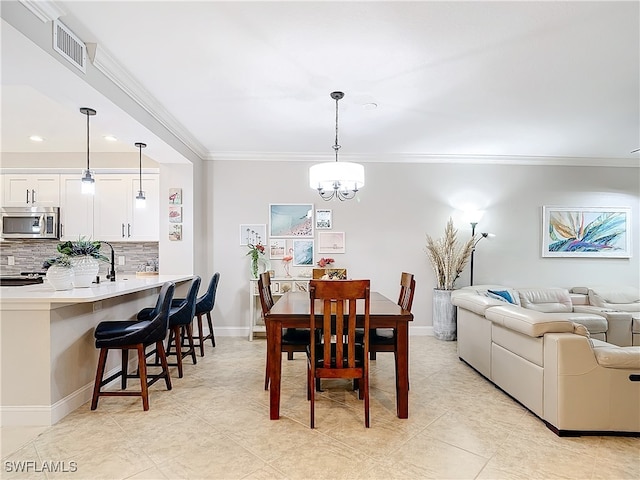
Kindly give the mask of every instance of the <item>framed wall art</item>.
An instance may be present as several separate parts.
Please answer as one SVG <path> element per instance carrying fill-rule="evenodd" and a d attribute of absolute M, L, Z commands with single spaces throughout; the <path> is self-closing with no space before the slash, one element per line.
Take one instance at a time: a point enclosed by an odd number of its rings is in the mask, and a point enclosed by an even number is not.
<path fill-rule="evenodd" d="M 272 238 L 269 241 L 269 255 L 270 259 L 284 259 L 286 248 L 286 239 Z"/>
<path fill-rule="evenodd" d="M 315 229 L 333 229 L 332 218 L 332 209 L 315 209 Z"/>
<path fill-rule="evenodd" d="M 170 206 L 168 215 L 169 217 L 169 222 L 172 223 L 182 223 L 182 207 L 176 207 Z"/>
<path fill-rule="evenodd" d="M 318 253 L 325 254 L 345 253 L 345 232 L 318 232 Z"/>
<path fill-rule="evenodd" d="M 293 266 L 312 266 L 314 254 L 313 250 L 314 240 L 310 240 L 294 239 L 293 242 Z"/>
<path fill-rule="evenodd" d="M 266 231 L 266 224 L 240 224 L 240 245 L 246 245 L 250 244 L 254 245 L 259 244 L 265 244 L 267 238 Z"/>
<path fill-rule="evenodd" d="M 565 207 L 543 206 L 542 245 L 542 257 L 581 257 L 604 258 L 629 258 L 631 254 L 631 208 L 625 207 Z"/>
<path fill-rule="evenodd" d="M 182 189 L 180 188 L 169 188 L 169 204 L 176 205 L 181 205 L 182 203 Z"/>
<path fill-rule="evenodd" d="M 269 217 L 270 237 L 274 237 L 295 238 L 299 237 L 308 238 L 313 238 L 314 234 L 313 213 L 313 204 L 270 204 L 269 209 Z"/>

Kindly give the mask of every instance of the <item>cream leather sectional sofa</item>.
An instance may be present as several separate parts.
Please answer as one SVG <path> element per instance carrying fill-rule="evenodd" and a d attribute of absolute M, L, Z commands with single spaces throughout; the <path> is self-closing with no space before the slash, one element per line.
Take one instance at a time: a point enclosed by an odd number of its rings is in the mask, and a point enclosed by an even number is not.
<path fill-rule="evenodd" d="M 579 293 L 571 294 L 564 288 L 538 288 L 516 289 L 495 285 L 482 285 L 463 288 L 452 293 L 452 303 L 458 307 L 457 317 L 458 355 L 464 361 L 543 420 L 549 428 L 559 435 L 617 432 L 640 435 L 640 346 L 619 346 L 606 342 L 608 330 L 607 318 L 591 311 L 575 311 L 573 300 L 584 307 L 593 306 L 585 298 L 589 294 Z M 509 298 L 513 303 L 508 303 L 503 297 Z"/>
<path fill-rule="evenodd" d="M 575 287 L 571 289 L 575 312 L 592 313 L 600 315 L 606 318 L 608 326 L 607 337 L 607 342 L 621 346 L 640 345 L 640 289 L 627 286 L 620 287 L 598 286 L 590 287 Z"/>

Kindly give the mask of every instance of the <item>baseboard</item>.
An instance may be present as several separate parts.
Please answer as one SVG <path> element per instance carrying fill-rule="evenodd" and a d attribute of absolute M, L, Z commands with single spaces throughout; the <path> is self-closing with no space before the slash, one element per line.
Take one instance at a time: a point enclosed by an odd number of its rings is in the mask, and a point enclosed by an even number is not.
<path fill-rule="evenodd" d="M 67 415 L 91 400 L 93 391 L 94 381 L 78 389 L 57 402 L 50 406 L 44 405 L 36 405 L 0 406 L 0 426 L 49 426 L 55 424 Z M 104 378 L 107 378 L 121 370 L 119 366 L 105 373 Z M 108 388 L 115 385 L 121 381 L 117 377 L 102 388 Z M 130 371 L 137 366 L 137 359 L 132 359 L 129 365 Z"/>

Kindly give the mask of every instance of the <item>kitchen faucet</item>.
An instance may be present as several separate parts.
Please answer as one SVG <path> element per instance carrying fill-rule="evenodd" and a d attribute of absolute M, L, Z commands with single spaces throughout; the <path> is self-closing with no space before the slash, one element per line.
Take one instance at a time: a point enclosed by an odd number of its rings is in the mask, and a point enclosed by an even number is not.
<path fill-rule="evenodd" d="M 110 270 L 106 277 L 106 278 L 110 279 L 111 282 L 115 282 L 116 280 L 115 263 L 115 259 L 114 248 L 109 242 L 103 241 L 100 242 L 106 244 L 111 248 L 111 265 Z"/>

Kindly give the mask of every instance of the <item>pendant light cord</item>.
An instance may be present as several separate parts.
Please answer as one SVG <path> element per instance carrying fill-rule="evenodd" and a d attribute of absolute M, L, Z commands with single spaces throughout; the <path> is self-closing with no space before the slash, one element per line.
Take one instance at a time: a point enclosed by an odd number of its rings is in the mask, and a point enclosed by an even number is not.
<path fill-rule="evenodd" d="M 336 112 L 335 117 L 336 121 L 335 132 L 335 143 L 333 147 L 333 148 L 335 152 L 335 161 L 338 162 L 338 151 L 341 147 L 338 143 L 338 104 L 340 97 L 336 97 L 335 99 L 336 103 Z"/>
<path fill-rule="evenodd" d="M 87 126 L 87 172 L 89 172 L 90 168 L 90 150 L 89 143 L 90 139 L 89 130 L 89 120 L 90 114 L 89 116 L 89 111 L 86 112 Z"/>
<path fill-rule="evenodd" d="M 139 189 L 142 190 L 142 159 L 141 155 L 142 149 L 142 144 L 139 144 Z"/>

